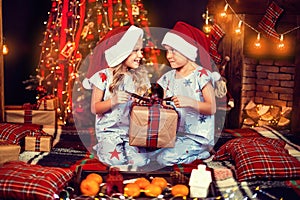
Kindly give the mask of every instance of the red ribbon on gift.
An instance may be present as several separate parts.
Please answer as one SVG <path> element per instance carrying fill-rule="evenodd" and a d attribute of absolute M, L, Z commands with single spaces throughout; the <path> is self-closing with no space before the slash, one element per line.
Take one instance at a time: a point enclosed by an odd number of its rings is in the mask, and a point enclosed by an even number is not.
<path fill-rule="evenodd" d="M 162 104 L 163 101 L 170 101 L 171 97 L 163 99 L 160 98 L 156 95 L 151 95 L 151 97 L 150 98 L 142 97 L 136 94 L 125 91 L 128 93 L 133 97 L 138 99 L 144 103 L 136 102 L 131 105 L 133 106 L 138 105 L 143 106 L 147 106 L 149 111 L 148 118 L 148 125 L 146 142 L 146 146 L 149 147 L 157 147 L 158 143 L 158 136 L 160 117 L 160 108 L 170 109 L 174 109 L 163 105 Z"/>
<path fill-rule="evenodd" d="M 24 123 L 27 124 L 32 124 L 32 110 L 34 107 L 35 106 L 29 103 L 25 103 L 24 105 L 23 103 L 24 115 Z"/>
<path fill-rule="evenodd" d="M 149 107 L 148 124 L 147 135 L 147 139 L 146 143 L 148 147 L 157 147 L 158 139 L 158 133 L 160 117 L 160 109 L 159 111 L 160 105 L 157 104 Z"/>
<path fill-rule="evenodd" d="M 40 151 L 40 147 L 41 141 L 40 142 L 41 136 L 42 135 L 38 135 L 36 136 L 35 145 L 35 151 L 38 152 Z"/>
<path fill-rule="evenodd" d="M 47 100 L 49 100 L 55 98 L 55 96 L 53 95 L 47 95 L 43 97 L 39 100 L 38 101 L 37 108 L 38 110 L 40 106 L 43 102 L 44 108 L 44 110 L 47 110 Z"/>

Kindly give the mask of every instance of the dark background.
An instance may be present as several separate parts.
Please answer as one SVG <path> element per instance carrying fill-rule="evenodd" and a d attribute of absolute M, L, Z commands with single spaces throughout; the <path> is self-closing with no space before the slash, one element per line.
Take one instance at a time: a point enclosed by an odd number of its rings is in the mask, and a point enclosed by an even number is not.
<path fill-rule="evenodd" d="M 44 22 L 47 22 L 51 6 L 51 0 L 6 0 L 2 2 L 3 12 L 3 34 L 6 42 L 9 48 L 9 54 L 4 56 L 5 90 L 5 105 L 21 105 L 24 103 L 33 101 L 35 97 L 35 92 L 31 91 L 25 90 L 25 86 L 22 82 L 28 79 L 30 75 L 36 75 L 35 71 L 38 66 L 40 53 L 41 50 L 40 45 L 43 39 L 43 33 L 45 30 L 45 26 Z M 208 0 L 187 0 L 183 1 L 173 0 L 143 0 L 144 6 L 148 13 L 148 18 L 150 22 L 150 26 L 166 28 L 172 28 L 175 23 L 180 20 L 187 22 L 197 27 L 202 27 L 203 21 L 202 15 L 205 11 Z"/>

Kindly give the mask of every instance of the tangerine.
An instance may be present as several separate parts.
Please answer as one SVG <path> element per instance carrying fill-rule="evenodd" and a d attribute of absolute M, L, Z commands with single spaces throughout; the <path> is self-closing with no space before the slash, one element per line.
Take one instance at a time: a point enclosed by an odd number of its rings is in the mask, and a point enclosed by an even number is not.
<path fill-rule="evenodd" d="M 189 193 L 189 189 L 186 185 L 180 184 L 176 184 L 178 185 L 174 185 L 172 188 L 171 193 L 173 196 L 184 197 L 188 195 Z"/>
<path fill-rule="evenodd" d="M 91 173 L 87 175 L 86 179 L 90 180 L 90 179 L 95 181 L 100 185 L 103 181 L 103 180 L 102 176 L 96 173 Z"/>
<path fill-rule="evenodd" d="M 167 182 L 165 178 L 161 177 L 154 177 L 151 182 L 153 184 L 160 186 L 162 190 L 166 188 L 167 186 Z"/>
<path fill-rule="evenodd" d="M 129 197 L 136 197 L 140 195 L 140 186 L 139 188 L 138 184 L 134 183 L 129 183 L 125 185 L 124 190 L 124 196 Z"/>
<path fill-rule="evenodd" d="M 137 184 L 138 184 L 141 189 L 146 189 L 144 188 L 150 184 L 150 181 L 147 179 L 143 177 L 138 178 L 135 182 Z"/>
<path fill-rule="evenodd" d="M 100 188 L 99 184 L 94 180 L 89 179 L 86 179 L 82 180 L 82 181 L 80 185 L 80 189 L 83 195 L 89 196 L 93 196 L 97 195 L 98 191 L 99 193 Z"/>
<path fill-rule="evenodd" d="M 159 196 L 162 192 L 162 188 L 159 185 L 153 184 L 152 183 L 150 184 L 149 185 L 145 187 L 144 191 L 145 195 L 151 197 L 155 197 Z"/>

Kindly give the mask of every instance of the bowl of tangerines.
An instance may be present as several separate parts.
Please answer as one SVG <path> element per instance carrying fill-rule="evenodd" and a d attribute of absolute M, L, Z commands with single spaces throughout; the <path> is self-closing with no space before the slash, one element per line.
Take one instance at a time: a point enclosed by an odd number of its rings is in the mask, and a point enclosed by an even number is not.
<path fill-rule="evenodd" d="M 107 197 L 109 198 L 118 196 L 121 199 L 135 199 L 147 197 L 152 198 L 156 198 L 181 197 L 184 199 L 186 199 L 189 193 L 189 187 L 183 184 L 170 185 L 164 177 L 152 177 L 148 178 L 144 177 L 140 177 L 133 179 L 123 181 L 123 185 L 122 192 L 111 194 L 106 194 L 106 184 L 102 176 L 96 173 L 91 173 L 86 176 L 86 178 L 81 181 L 80 186 L 81 195 L 95 198 L 99 197 L 103 198 Z"/>

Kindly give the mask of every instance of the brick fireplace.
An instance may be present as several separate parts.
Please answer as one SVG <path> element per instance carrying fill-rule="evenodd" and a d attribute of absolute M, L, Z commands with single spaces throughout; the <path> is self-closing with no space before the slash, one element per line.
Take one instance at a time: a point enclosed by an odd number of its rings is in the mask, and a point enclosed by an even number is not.
<path fill-rule="evenodd" d="M 280 127 L 276 128 L 290 128 L 291 113 L 293 105 L 293 97 L 295 82 L 295 71 L 296 65 L 292 62 L 284 60 L 262 59 L 259 60 L 251 58 L 244 58 L 241 82 L 241 123 L 244 124 L 253 125 L 253 122 L 245 122 L 246 118 L 252 113 L 251 119 L 252 118 L 254 122 L 254 126 L 268 124 Z M 257 117 L 252 111 L 244 111 L 247 108 L 247 104 L 249 109 L 255 109 L 258 113 Z M 274 111 L 275 107 L 281 113 L 275 113 Z M 253 104 L 249 106 L 249 102 Z"/>

